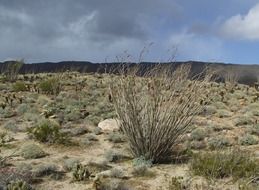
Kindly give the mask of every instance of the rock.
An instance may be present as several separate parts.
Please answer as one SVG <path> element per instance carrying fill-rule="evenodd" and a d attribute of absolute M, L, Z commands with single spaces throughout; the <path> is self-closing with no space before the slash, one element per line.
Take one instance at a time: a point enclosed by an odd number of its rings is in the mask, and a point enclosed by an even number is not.
<path fill-rule="evenodd" d="M 105 119 L 107 120 L 101 121 L 98 125 L 98 127 L 102 129 L 103 131 L 112 132 L 112 131 L 119 130 L 119 121 L 115 119 Z"/>

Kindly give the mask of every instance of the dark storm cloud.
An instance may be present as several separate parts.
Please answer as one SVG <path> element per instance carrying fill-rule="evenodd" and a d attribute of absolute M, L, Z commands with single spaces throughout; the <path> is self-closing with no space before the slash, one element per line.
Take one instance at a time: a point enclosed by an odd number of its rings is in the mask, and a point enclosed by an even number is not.
<path fill-rule="evenodd" d="M 149 32 L 145 30 L 145 25 L 149 20 L 147 19 L 153 19 L 160 14 L 160 11 L 167 11 L 172 15 L 169 11 L 173 13 L 177 10 L 174 6 L 168 7 L 168 5 L 154 0 L 148 1 L 128 1 L 114 0 L 109 2 L 102 0 L 55 0 L 22 0 L 24 1 L 16 0 L 1 0 L 0 3 L 1 8 L 11 12 L 19 17 L 18 15 L 22 13 L 32 20 L 31 25 L 25 25 L 30 30 L 32 35 L 48 39 L 61 33 L 62 34 L 66 28 L 75 24 L 81 25 L 81 29 L 88 29 L 82 32 L 95 38 L 109 37 L 121 37 L 143 39 L 147 37 Z M 11 22 L 7 19 L 0 23 L 6 27 L 15 28 L 25 24 L 18 17 L 16 21 Z M 93 13 L 95 14 L 92 19 L 87 23 L 80 19 L 86 18 Z M 87 28 L 86 24 L 90 24 L 91 28 Z M 67 32 L 73 32 L 68 30 Z"/>
<path fill-rule="evenodd" d="M 168 49 L 177 44 L 181 44 L 180 51 L 182 50 L 181 58 L 188 59 L 196 58 L 192 55 L 200 55 L 196 59 L 210 59 L 216 56 L 214 52 L 221 52 L 225 40 L 218 33 L 222 23 L 227 23 L 224 32 L 227 33 L 229 26 L 233 26 L 233 19 L 235 15 L 247 15 L 248 11 L 258 9 L 251 9 L 259 0 L 231 0 L 227 1 L 223 0 L 214 1 L 202 0 L 193 1 L 187 0 L 0 0 L 0 61 L 11 58 L 23 58 L 30 62 L 44 61 L 77 60 L 103 61 L 106 56 L 113 57 L 125 50 L 129 50 L 131 54 L 139 53 L 144 46 L 151 42 L 155 42 L 157 51 L 153 52 L 151 56 L 152 60 L 157 60 Z M 237 37 L 252 34 L 245 26 L 246 30 L 238 33 Z M 249 21 L 245 22 L 239 19 L 243 25 Z M 204 54 L 201 49 L 209 53 Z"/>
<path fill-rule="evenodd" d="M 170 20 L 170 22 L 181 15 L 181 9 L 177 4 L 172 1 L 166 0 L 159 1 L 153 0 L 146 0 L 142 1 L 134 0 L 128 1 L 114 0 L 38 0 L 0 0 L 0 39 L 2 43 L 0 46 L 0 59 L 19 57 L 29 57 L 29 59 L 46 56 L 45 59 L 53 59 L 52 51 L 56 51 L 56 55 L 67 58 L 61 54 L 67 54 L 64 48 L 71 49 L 71 53 L 76 50 L 71 48 L 83 49 L 92 48 L 99 46 L 116 46 L 118 50 L 118 43 L 123 43 L 125 47 L 127 40 L 136 40 L 143 43 L 148 40 L 152 39 L 153 31 L 156 27 L 160 27 L 165 24 Z"/>

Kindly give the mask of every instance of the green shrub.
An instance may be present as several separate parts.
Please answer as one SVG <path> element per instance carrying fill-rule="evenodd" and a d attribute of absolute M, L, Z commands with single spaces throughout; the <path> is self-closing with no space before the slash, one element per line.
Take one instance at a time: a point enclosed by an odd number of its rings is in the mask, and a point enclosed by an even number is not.
<path fill-rule="evenodd" d="M 118 133 L 110 133 L 108 137 L 108 140 L 111 142 L 116 143 L 120 143 L 125 142 L 125 138 L 122 134 Z"/>
<path fill-rule="evenodd" d="M 257 125 L 254 125 L 250 127 L 249 127 L 248 131 L 250 134 L 259 136 L 259 124 L 255 124 Z"/>
<path fill-rule="evenodd" d="M 254 123 L 254 121 L 252 117 L 248 115 L 243 115 L 241 116 L 240 116 L 234 120 L 234 124 L 237 126 L 244 125 L 250 125 Z"/>
<path fill-rule="evenodd" d="M 56 77 L 52 77 L 54 78 L 45 79 L 47 80 L 41 82 L 38 87 L 39 87 L 40 90 L 44 93 L 56 95 L 58 95 L 61 90 L 61 85 L 59 81 L 60 79 Z"/>
<path fill-rule="evenodd" d="M 93 141 L 98 141 L 98 138 L 93 134 L 87 134 L 86 137 L 86 139 L 92 142 Z"/>
<path fill-rule="evenodd" d="M 33 173 L 36 177 L 40 177 L 53 175 L 58 173 L 58 168 L 55 164 L 49 163 L 47 164 L 41 164 L 37 166 L 38 167 L 34 169 Z"/>
<path fill-rule="evenodd" d="M 82 115 L 79 110 L 73 110 L 73 111 L 65 115 L 64 119 L 66 120 L 64 121 L 74 121 L 78 120 L 82 118 Z"/>
<path fill-rule="evenodd" d="M 221 109 L 217 110 L 217 116 L 221 118 L 230 117 L 233 115 L 230 111 L 224 109 Z"/>
<path fill-rule="evenodd" d="M 208 152 L 198 153 L 194 155 L 191 164 L 191 170 L 195 175 L 199 175 L 208 178 L 217 178 L 234 177 L 235 179 L 242 178 L 247 178 L 251 177 L 258 176 L 259 167 L 259 163 L 248 153 L 240 150 L 229 150 L 227 151 L 220 151 Z"/>
<path fill-rule="evenodd" d="M 217 132 L 225 130 L 230 130 L 234 128 L 232 126 L 218 123 L 216 124 L 212 124 L 208 125 L 208 129 L 209 128 Z"/>
<path fill-rule="evenodd" d="M 217 112 L 217 108 L 215 106 L 211 105 L 206 105 L 208 106 L 205 106 L 203 113 L 206 115 L 212 115 L 216 113 Z"/>
<path fill-rule="evenodd" d="M 35 159 L 45 157 L 47 155 L 38 145 L 32 144 L 28 144 L 23 146 L 22 145 L 19 155 L 21 155 L 23 158 L 28 159 Z"/>
<path fill-rule="evenodd" d="M 245 135 L 239 139 L 239 143 L 242 145 L 253 145 L 258 144 L 258 140 L 252 135 L 248 134 L 246 135 Z"/>
<path fill-rule="evenodd" d="M 23 116 L 26 121 L 31 121 L 35 122 L 41 119 L 42 119 L 40 115 L 39 117 L 39 115 L 35 113 L 30 113 L 28 112 L 23 115 Z"/>
<path fill-rule="evenodd" d="M 16 114 L 12 108 L 11 107 L 7 107 L 3 110 L 3 114 L 2 112 L 4 118 L 10 118 L 16 115 Z"/>
<path fill-rule="evenodd" d="M 17 180 L 15 181 L 11 181 L 7 186 L 6 190 L 32 190 L 32 187 L 25 181 L 21 180 Z"/>
<path fill-rule="evenodd" d="M 215 102 L 213 105 L 218 109 L 222 109 L 226 110 L 229 108 L 222 102 Z"/>
<path fill-rule="evenodd" d="M 67 135 L 64 133 L 60 132 L 60 128 L 57 124 L 52 122 L 48 120 L 44 120 L 34 127 L 28 129 L 28 134 L 38 141 L 45 143 L 58 143 L 65 144 L 70 143 L 70 142 Z"/>
<path fill-rule="evenodd" d="M 96 126 L 93 130 L 93 132 L 95 135 L 99 135 L 103 133 L 101 128 L 97 127 Z"/>
<path fill-rule="evenodd" d="M 18 81 L 14 83 L 12 87 L 13 89 L 13 91 L 18 92 L 23 91 L 27 91 L 27 88 L 24 82 Z"/>
<path fill-rule="evenodd" d="M 3 127 L 7 130 L 14 132 L 18 132 L 19 130 L 15 122 L 13 121 L 9 121 L 5 123 Z"/>
<path fill-rule="evenodd" d="M 107 161 L 112 162 L 118 162 L 120 161 L 129 159 L 130 157 L 119 153 L 115 151 L 111 150 L 110 150 L 106 152 L 105 153 L 105 157 Z"/>
<path fill-rule="evenodd" d="M 199 141 L 204 140 L 204 139 L 206 136 L 207 135 L 205 130 L 201 128 L 196 128 L 198 129 L 193 130 L 191 134 L 191 138 L 192 140 L 196 140 Z"/>
<path fill-rule="evenodd" d="M 17 112 L 20 116 L 21 115 L 29 111 L 30 107 L 28 104 L 25 104 L 24 103 L 20 104 L 17 108 Z M 33 111 L 31 110 L 30 110 L 31 112 Z"/>
<path fill-rule="evenodd" d="M 217 137 L 213 137 L 210 139 L 208 141 L 209 148 L 213 150 L 215 149 L 219 149 L 229 146 L 230 144 L 229 140 L 226 137 L 222 136 L 215 136 Z"/>

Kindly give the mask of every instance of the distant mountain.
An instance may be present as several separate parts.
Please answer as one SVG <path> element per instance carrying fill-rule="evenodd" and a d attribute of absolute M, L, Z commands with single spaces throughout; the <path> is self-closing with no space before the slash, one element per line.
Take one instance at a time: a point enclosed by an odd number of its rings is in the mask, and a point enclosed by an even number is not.
<path fill-rule="evenodd" d="M 116 72 L 116 67 L 121 63 L 93 63 L 85 61 L 64 61 L 60 62 L 47 62 L 27 64 L 23 65 L 20 71 L 21 74 L 30 73 L 37 73 L 56 72 L 60 72 L 69 70 L 74 71 L 90 73 L 99 73 L 112 72 Z M 239 78 L 239 82 L 247 84 L 252 84 L 259 79 L 259 65 L 247 65 L 229 64 L 209 62 L 189 61 L 185 62 L 161 63 L 166 65 L 171 64 L 174 66 L 177 66 L 183 64 L 191 64 L 192 66 L 191 73 L 197 73 L 201 71 L 208 65 L 209 65 L 216 69 L 220 72 L 232 71 L 233 72 L 239 73 L 240 77 Z M 155 65 L 159 63 L 151 62 L 143 62 L 138 64 L 144 69 L 146 69 Z M 0 62 L 0 73 L 8 62 Z M 130 65 L 136 65 L 136 63 L 130 63 Z"/>

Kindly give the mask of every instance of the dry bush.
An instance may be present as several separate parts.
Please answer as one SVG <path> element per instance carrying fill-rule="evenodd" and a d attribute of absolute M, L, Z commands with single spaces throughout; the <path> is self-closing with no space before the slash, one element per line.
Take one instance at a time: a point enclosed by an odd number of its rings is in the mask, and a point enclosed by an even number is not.
<path fill-rule="evenodd" d="M 237 69 L 235 71 L 234 67 L 230 66 L 230 68 L 224 71 L 223 72 L 223 77 L 225 82 L 228 87 L 232 90 L 238 82 L 240 78 L 241 72 L 241 71 Z"/>
<path fill-rule="evenodd" d="M 18 60 L 14 61 L 10 61 L 7 63 L 6 63 L 1 72 L 2 72 L 6 80 L 11 81 L 11 82 L 16 80 L 18 78 L 18 74 L 20 70 L 24 63 L 24 61 L 22 60 Z"/>
<path fill-rule="evenodd" d="M 131 67 L 125 68 L 124 64 L 121 70 L 121 75 L 114 77 L 110 84 L 111 96 L 118 118 L 120 121 L 120 126 L 122 131 L 128 139 L 132 153 L 134 157 L 139 157 L 143 156 L 146 160 L 151 160 L 155 163 L 166 161 L 174 157 L 175 148 L 183 134 L 190 128 L 190 124 L 194 116 L 201 112 L 203 105 L 203 101 L 207 92 L 204 87 L 207 83 L 211 76 L 203 72 L 193 77 L 189 80 L 191 65 L 183 65 L 173 69 L 164 65 L 156 66 L 151 69 L 142 70 L 138 67 Z M 137 76 L 141 73 L 142 77 Z"/>

